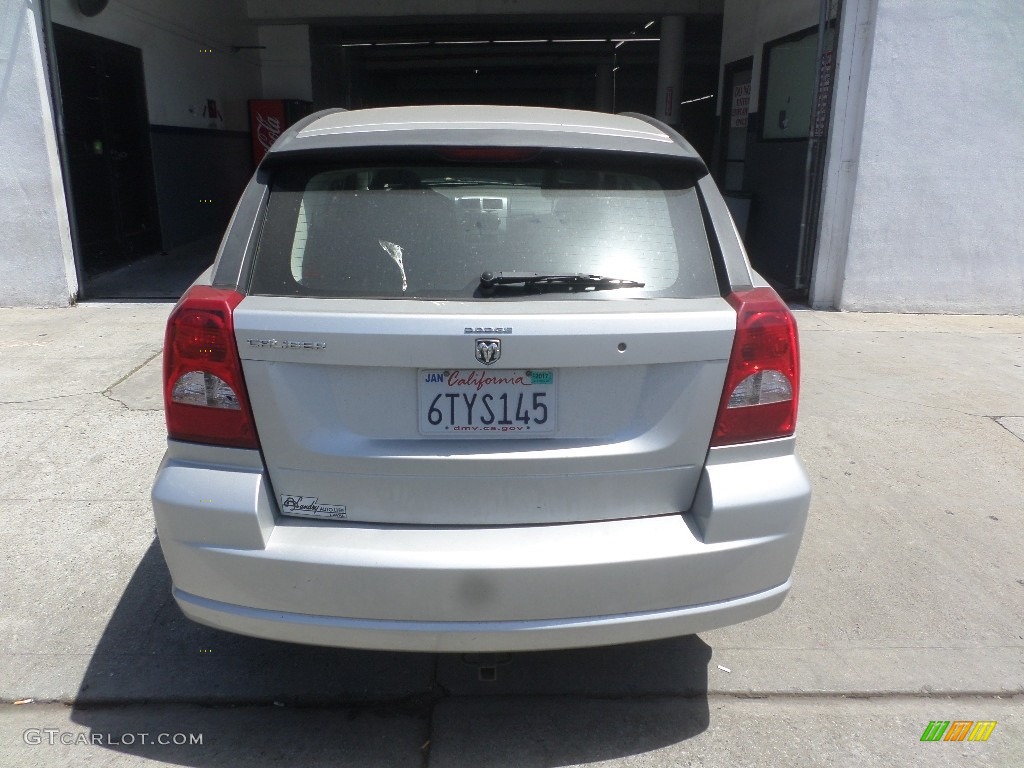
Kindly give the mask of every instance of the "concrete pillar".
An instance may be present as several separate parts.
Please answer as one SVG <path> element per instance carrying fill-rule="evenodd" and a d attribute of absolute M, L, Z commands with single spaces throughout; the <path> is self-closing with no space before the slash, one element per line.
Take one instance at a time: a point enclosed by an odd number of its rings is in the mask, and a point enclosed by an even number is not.
<path fill-rule="evenodd" d="M 614 99 L 614 88 L 613 67 L 611 63 L 606 64 L 599 64 L 596 69 L 596 78 L 595 105 L 594 110 L 602 112 L 612 112 L 615 110 Z"/>
<path fill-rule="evenodd" d="M 661 19 L 658 74 L 657 85 L 657 99 L 654 113 L 655 117 L 670 125 L 679 125 L 681 117 L 680 103 L 682 90 L 685 18 L 681 16 L 666 16 Z"/>

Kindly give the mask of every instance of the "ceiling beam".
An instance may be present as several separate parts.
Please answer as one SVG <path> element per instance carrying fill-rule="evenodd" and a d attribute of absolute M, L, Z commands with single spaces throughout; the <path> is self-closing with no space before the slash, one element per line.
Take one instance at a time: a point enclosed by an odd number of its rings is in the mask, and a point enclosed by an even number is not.
<path fill-rule="evenodd" d="M 258 23 L 313 23 L 339 21 L 349 18 L 443 17 L 447 16 L 474 17 L 521 15 L 557 15 L 590 16 L 623 13 L 623 0 L 519 0 L 513 4 L 505 0 L 392 0 L 292 0 L 286 3 L 279 0 L 245 0 L 249 18 Z M 628 9 L 630 14 L 679 15 L 723 14 L 724 0 L 632 0 Z"/>

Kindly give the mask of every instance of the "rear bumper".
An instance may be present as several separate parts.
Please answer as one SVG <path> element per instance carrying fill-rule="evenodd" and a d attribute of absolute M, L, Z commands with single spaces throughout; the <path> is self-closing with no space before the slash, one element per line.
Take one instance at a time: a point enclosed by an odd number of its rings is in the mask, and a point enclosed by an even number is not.
<path fill-rule="evenodd" d="M 160 541 L 173 578 L 175 597 L 186 615 L 201 623 L 247 635 L 308 644 L 411 651 L 509 651 L 614 644 L 689 634 L 752 619 L 778 607 L 786 596 L 809 505 L 808 478 L 790 443 L 768 451 L 751 447 L 713 451 L 692 509 L 685 514 L 597 522 L 484 528 L 449 528 L 336 523 L 285 518 L 276 515 L 258 453 L 171 446 L 157 476 L 152 494 Z"/>
<path fill-rule="evenodd" d="M 686 635 L 740 622 L 766 614 L 781 605 L 791 586 L 788 582 L 765 592 L 710 605 L 618 615 L 532 621 L 445 622 L 364 620 L 252 609 L 205 599 L 175 588 L 174 596 L 185 615 L 199 623 L 233 632 L 274 640 L 367 649 L 426 652 L 490 652 L 536 650 L 626 643 Z"/>

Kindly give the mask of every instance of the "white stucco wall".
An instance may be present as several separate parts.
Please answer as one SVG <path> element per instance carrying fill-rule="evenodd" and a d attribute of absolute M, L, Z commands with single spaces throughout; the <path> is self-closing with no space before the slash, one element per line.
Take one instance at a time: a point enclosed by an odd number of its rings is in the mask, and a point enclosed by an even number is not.
<path fill-rule="evenodd" d="M 48 91 L 41 54 L 39 7 L 31 0 L 0 0 L 0 234 L 0 306 L 60 306 L 69 304 L 77 289 L 65 202 Z"/>
<path fill-rule="evenodd" d="M 248 131 L 247 100 L 261 97 L 260 57 L 256 26 L 248 21 L 245 0 L 117 0 L 95 17 L 85 17 L 75 9 L 71 0 L 51 0 L 51 15 L 54 22 L 142 49 L 150 123 L 159 125 L 200 128 L 219 128 Z M 203 114 L 207 99 L 215 99 L 224 120 L 211 121 Z M 233 52 L 239 45 L 254 47 Z"/>
<path fill-rule="evenodd" d="M 856 185 L 840 307 L 848 310 L 930 312 L 1024 313 L 1024 107 L 1024 19 L 1019 0 L 929 0 L 878 0 L 875 36 L 868 81 Z"/>

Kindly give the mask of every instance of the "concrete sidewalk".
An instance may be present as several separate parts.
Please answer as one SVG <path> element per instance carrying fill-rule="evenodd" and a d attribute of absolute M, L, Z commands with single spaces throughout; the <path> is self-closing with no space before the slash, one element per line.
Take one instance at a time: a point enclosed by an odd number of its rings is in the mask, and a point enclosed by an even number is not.
<path fill-rule="evenodd" d="M 302 764 L 459 765 L 847 765 L 1015 765 L 1024 759 L 1024 317 L 862 315 L 798 312 L 804 360 L 799 445 L 815 484 L 811 515 L 790 598 L 779 611 L 760 620 L 694 637 L 633 646 L 487 658 L 361 652 L 289 646 L 219 633 L 184 621 L 170 597 L 169 577 L 155 541 L 148 492 L 165 442 L 160 396 L 160 349 L 169 304 L 90 304 L 62 310 L 0 310 L 0 499 L 9 515 L 0 547 L 0 701 L 36 700 L 26 705 L 0 704 L 0 755 L 16 755 L 19 765 L 61 765 L 95 759 L 126 766 L 157 760 L 190 765 L 256 764 L 261 754 L 303 755 Z M 178 748 L 117 744 L 49 747 L 24 743 L 24 728 L 50 728 L 88 735 L 201 728 L 220 746 Z M 989 742 L 972 744 L 924 744 L 918 740 L 929 720 L 998 720 Z M 496 682 L 479 680 L 480 664 L 495 668 Z M 246 705 L 240 709 L 198 709 L 210 705 Z"/>

